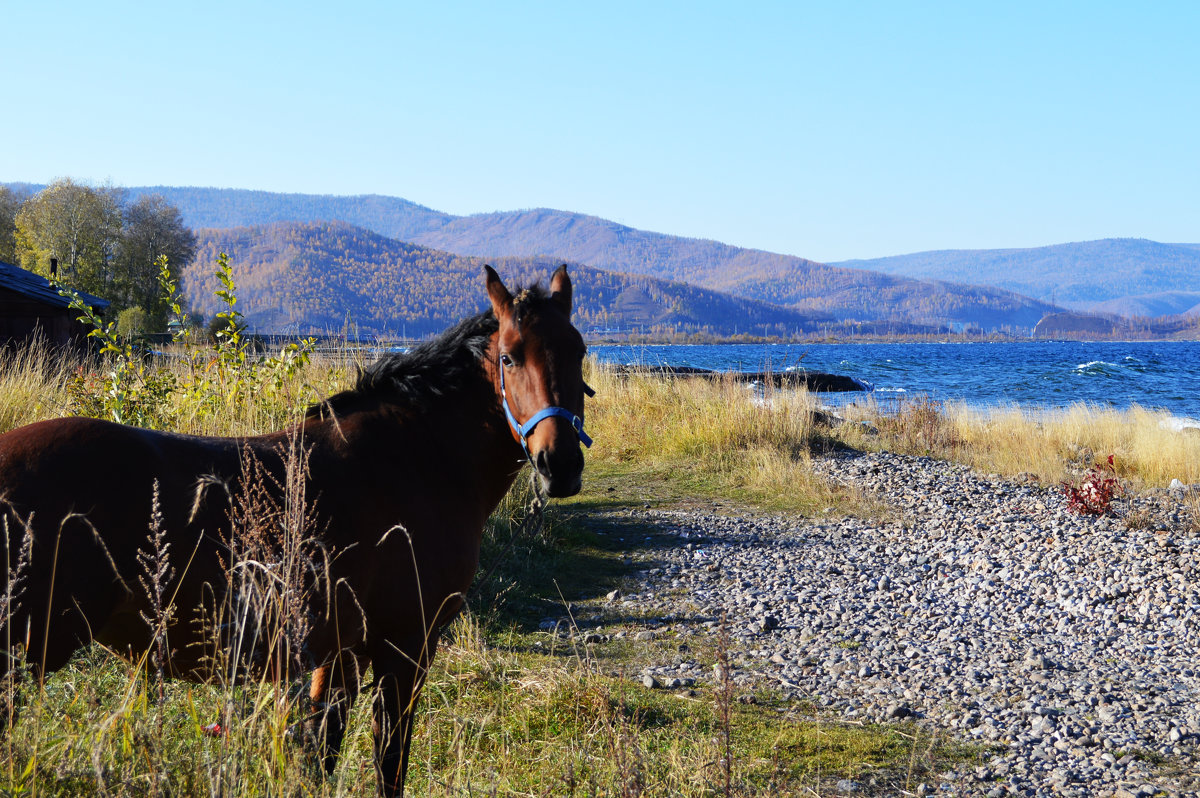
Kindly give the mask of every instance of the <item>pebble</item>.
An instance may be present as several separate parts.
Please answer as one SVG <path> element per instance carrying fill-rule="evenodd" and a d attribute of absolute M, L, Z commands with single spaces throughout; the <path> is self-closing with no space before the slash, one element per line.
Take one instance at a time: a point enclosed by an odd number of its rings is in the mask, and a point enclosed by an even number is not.
<path fill-rule="evenodd" d="M 645 568 L 609 601 L 618 609 L 664 619 L 658 635 L 729 635 L 732 682 L 737 686 L 773 687 L 857 721 L 921 723 L 998 752 L 924 787 L 956 795 L 1133 794 L 1200 795 L 1200 529 L 1176 493 L 1164 490 L 1115 500 L 1116 516 L 1086 517 L 1071 513 L 1059 489 L 1027 479 L 1006 480 L 933 458 L 854 452 L 815 458 L 813 471 L 879 499 L 890 509 L 882 520 L 723 515 L 707 511 L 623 510 L 657 532 L 629 555 Z M 645 677 L 646 685 L 722 680 L 724 671 L 684 658 Z"/>

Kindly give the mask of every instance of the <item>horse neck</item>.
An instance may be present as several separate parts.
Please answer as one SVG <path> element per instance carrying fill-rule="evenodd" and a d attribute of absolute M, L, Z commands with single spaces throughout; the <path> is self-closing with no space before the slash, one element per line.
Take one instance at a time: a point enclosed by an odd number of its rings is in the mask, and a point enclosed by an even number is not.
<path fill-rule="evenodd" d="M 440 462 L 446 477 L 461 486 L 470 486 L 481 495 L 485 516 L 490 514 L 510 490 L 525 461 L 524 451 L 516 442 L 496 398 L 494 409 L 491 405 L 481 419 L 476 408 L 459 409 L 448 403 L 436 411 L 440 418 L 430 417 L 430 422 L 453 425 L 457 431 L 445 439 L 446 444 L 452 437 L 457 451 Z"/>
<path fill-rule="evenodd" d="M 525 455 L 504 417 L 492 372 L 487 368 L 487 386 L 481 381 L 479 389 L 451 391 L 436 400 L 414 407 L 377 400 L 338 418 L 307 422 L 306 435 L 336 449 L 343 445 L 359 446 L 379 454 L 372 459 L 372 467 L 391 472 L 387 478 L 401 484 L 419 470 L 421 478 L 459 487 L 467 495 L 476 496 L 485 517 L 491 513 L 511 487 L 524 462 Z"/>

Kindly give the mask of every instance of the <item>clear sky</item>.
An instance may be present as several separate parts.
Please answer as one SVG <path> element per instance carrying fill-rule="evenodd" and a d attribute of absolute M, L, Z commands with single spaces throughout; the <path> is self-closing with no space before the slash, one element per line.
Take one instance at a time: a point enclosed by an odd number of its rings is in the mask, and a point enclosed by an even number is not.
<path fill-rule="evenodd" d="M 758 2 L 416 2 L 77 2 L 0 0 L 0 181 L 47 182 L 59 177 L 121 185 L 195 185 L 312 193 L 393 195 L 456 214 L 547 207 L 594 214 L 636 227 L 827 260 L 881 256 L 929 249 L 1028 246 L 1119 236 L 1200 243 L 1200 3 L 1194 2 Z"/>

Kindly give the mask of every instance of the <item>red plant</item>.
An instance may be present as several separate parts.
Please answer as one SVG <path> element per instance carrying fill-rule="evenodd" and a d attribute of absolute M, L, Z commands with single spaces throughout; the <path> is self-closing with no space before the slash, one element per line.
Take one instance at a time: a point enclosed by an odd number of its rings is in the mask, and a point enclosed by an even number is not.
<path fill-rule="evenodd" d="M 1105 515 L 1111 511 L 1111 502 L 1114 497 L 1126 491 L 1117 478 L 1113 455 L 1108 455 L 1107 464 L 1096 464 L 1076 483 L 1066 482 L 1062 483 L 1063 492 L 1068 502 L 1068 509 L 1080 515 Z"/>

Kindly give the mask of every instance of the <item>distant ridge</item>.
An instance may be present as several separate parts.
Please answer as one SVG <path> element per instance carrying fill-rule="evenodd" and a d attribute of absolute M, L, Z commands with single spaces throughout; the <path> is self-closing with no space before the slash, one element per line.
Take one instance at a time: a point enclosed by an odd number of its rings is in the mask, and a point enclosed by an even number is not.
<path fill-rule="evenodd" d="M 156 186 L 124 189 L 133 197 L 160 192 L 181 209 L 188 224 L 200 228 L 237 227 L 281 221 L 343 221 L 394 238 L 465 255 L 496 256 L 551 256 L 616 270 L 684 282 L 781 305 L 827 313 L 841 320 L 902 319 L 928 323 L 974 324 L 983 327 L 1030 327 L 1043 315 L 1063 307 L 1138 316 L 1178 310 L 1178 302 L 1161 298 L 1200 290 L 1200 243 L 1165 243 L 1130 238 L 1068 243 L 1043 247 L 982 250 L 942 250 L 824 264 L 802 258 L 639 230 L 592 216 L 543 208 L 456 217 L 403 199 L 377 195 L 341 196 L 279 193 L 238 189 Z M 9 182 L 16 189 L 33 193 L 44 186 Z"/>
<path fill-rule="evenodd" d="M 1088 309 L 1093 313 L 1123 316 L 1128 318 L 1141 317 L 1159 317 L 1177 315 L 1195 315 L 1200 306 L 1200 291 L 1175 291 L 1123 297 L 1099 303 Z"/>
<path fill-rule="evenodd" d="M 226 228 L 286 221 L 342 221 L 371 230 L 390 238 L 413 242 L 420 235 L 440 229 L 457 218 L 403 199 L 373 194 L 351 196 L 288 194 L 236 189 L 157 187 L 126 188 L 132 199 L 148 194 L 160 194 L 180 208 L 188 225 L 194 228 Z"/>
<path fill-rule="evenodd" d="M 907 323 L 1027 331 L 1054 306 L 1009 291 L 928 280 L 918 280 L 822 264 L 797 257 L 735 247 L 718 242 L 646 232 L 587 215 L 544 209 L 538 209 L 458 217 L 402 199 L 375 195 L 344 196 L 289 194 L 233 189 L 155 186 L 125 188 L 131 198 L 157 192 L 179 207 L 187 223 L 194 228 L 238 228 L 287 221 L 314 222 L 341 221 L 388 237 L 468 256 L 546 257 L 696 286 L 793 309 L 806 318 L 830 318 L 845 322 L 878 322 L 894 329 Z M 22 184 L 24 190 L 37 191 L 41 186 Z"/>
<path fill-rule="evenodd" d="M 1136 297 L 1200 291 L 1200 244 L 1169 244 L 1142 239 L 1120 238 L 1062 244 L 1028 249 L 948 250 L 915 253 L 868 260 L 842 261 L 839 266 L 869 269 L 918 279 L 944 279 L 996 286 L 1079 310 L 1107 310 L 1101 304 L 1130 297 L 1130 310 L 1137 310 Z"/>

